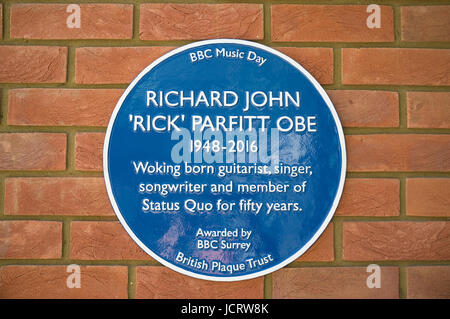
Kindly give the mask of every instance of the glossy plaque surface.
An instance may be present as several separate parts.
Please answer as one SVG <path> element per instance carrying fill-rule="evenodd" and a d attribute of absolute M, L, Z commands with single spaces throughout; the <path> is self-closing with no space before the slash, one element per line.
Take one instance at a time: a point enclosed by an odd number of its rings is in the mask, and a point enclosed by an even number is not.
<path fill-rule="evenodd" d="M 345 177 L 346 159 L 343 132 L 336 112 L 326 93 L 308 72 L 290 58 L 270 48 L 253 42 L 223 39 L 198 42 L 174 50 L 157 60 L 139 74 L 123 94 L 112 115 L 107 131 L 104 148 L 104 175 L 111 203 L 122 225 L 139 246 L 161 263 L 181 273 L 203 279 L 228 281 L 252 278 L 272 272 L 295 260 L 315 242 L 331 220 L 341 195 Z"/>

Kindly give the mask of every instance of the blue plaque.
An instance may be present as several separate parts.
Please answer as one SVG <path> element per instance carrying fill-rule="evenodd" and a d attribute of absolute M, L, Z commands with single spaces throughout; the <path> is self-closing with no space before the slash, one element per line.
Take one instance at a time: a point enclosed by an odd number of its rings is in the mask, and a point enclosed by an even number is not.
<path fill-rule="evenodd" d="M 169 52 L 144 69 L 124 92 L 113 112 L 107 130 L 104 147 L 104 176 L 110 200 L 120 222 L 136 243 L 156 260 L 174 270 L 197 278 L 220 281 L 242 280 L 264 275 L 283 267 L 303 254 L 318 238 L 331 220 L 342 193 L 345 178 L 346 158 L 343 130 L 336 112 L 329 98 L 321 86 L 303 67 L 282 53 L 260 44 L 241 40 L 218 39 L 193 43 Z"/>

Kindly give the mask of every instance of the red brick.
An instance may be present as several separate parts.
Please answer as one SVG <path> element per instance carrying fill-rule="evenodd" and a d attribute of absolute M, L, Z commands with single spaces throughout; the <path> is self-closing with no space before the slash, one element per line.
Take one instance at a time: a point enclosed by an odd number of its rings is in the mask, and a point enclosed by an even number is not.
<path fill-rule="evenodd" d="M 362 84 L 385 85 L 432 85 L 436 86 L 445 85 L 450 85 L 450 78 L 448 75 L 450 72 L 450 50 L 440 49 L 393 48 L 347 48 L 342 50 L 342 80 L 343 84 Z"/>
<path fill-rule="evenodd" d="M 187 40 L 221 38 L 261 39 L 264 37 L 263 24 L 263 4 L 239 4 L 235 3 L 229 4 L 164 4 L 156 3 L 154 4 L 141 4 L 140 9 L 140 39 L 145 40 Z"/>
<path fill-rule="evenodd" d="M 83 221 L 72 222 L 70 228 L 70 258 L 78 260 L 117 260 L 132 259 L 147 260 L 151 259 L 149 255 L 144 252 L 131 238 L 119 222 L 111 222 L 103 221 L 97 222 Z"/>
<path fill-rule="evenodd" d="M 11 38 L 36 39 L 128 39 L 132 38 L 133 30 L 133 5 L 129 4 L 80 4 L 80 28 L 70 28 L 67 24 L 68 17 L 72 15 L 73 11 L 65 12 L 70 4 L 13 4 L 11 7 L 11 20 L 10 34 Z"/>
<path fill-rule="evenodd" d="M 58 133 L 2 133 L 0 136 L 0 170 L 64 170 L 66 167 L 66 135 Z"/>
<path fill-rule="evenodd" d="M 381 12 L 381 27 L 370 29 L 367 26 L 367 19 L 371 13 L 366 13 L 367 5 L 301 5 L 281 4 L 271 6 L 271 13 L 272 41 L 279 41 L 329 42 L 390 42 L 394 40 L 393 21 L 393 12 L 392 7 L 386 6 L 380 6 Z"/>
<path fill-rule="evenodd" d="M 407 92 L 407 119 L 408 127 L 413 128 L 450 128 L 450 92 Z"/>
<path fill-rule="evenodd" d="M 412 216 L 437 216 L 450 217 L 450 178 L 408 178 L 406 181 L 406 214 Z"/>
<path fill-rule="evenodd" d="M 104 141 L 105 137 L 105 133 L 77 133 L 75 139 L 75 168 L 78 170 L 102 171 L 103 149 Z"/>
<path fill-rule="evenodd" d="M 371 135 L 346 135 L 347 154 L 348 158 L 347 165 L 347 170 L 359 172 L 367 171 L 450 171 L 450 135 L 404 134 L 375 134 Z"/>
<path fill-rule="evenodd" d="M 426 42 L 431 41 L 450 41 L 450 5 L 444 5 L 442 6 L 406 6 L 401 8 L 402 27 L 402 40 L 405 41 Z"/>
<path fill-rule="evenodd" d="M 4 210 L 6 215 L 75 215 L 80 216 L 84 215 L 105 216 L 114 216 L 107 194 L 103 178 L 99 177 L 34 177 L 30 178 L 7 178 L 5 181 L 5 206 Z"/>
<path fill-rule="evenodd" d="M 221 282 L 201 280 L 177 273 L 165 267 L 147 266 L 138 266 L 136 277 L 136 298 L 163 299 L 188 299 L 202 299 L 206 298 L 215 299 L 252 299 L 263 298 L 264 288 L 264 278 L 260 277 L 248 280 L 231 282 Z"/>
<path fill-rule="evenodd" d="M 399 102 L 398 93 L 394 92 L 361 90 L 329 90 L 327 92 L 337 111 L 343 127 L 398 127 L 399 123 Z"/>
<path fill-rule="evenodd" d="M 31 46 L 0 46 L 0 56 L 5 58 L 0 59 L 0 83 L 64 83 L 66 79 L 67 51 L 67 47 Z"/>
<path fill-rule="evenodd" d="M 9 91 L 8 125 L 28 125 L 45 126 L 107 126 L 112 111 L 123 92 L 121 89 L 41 89 L 28 88 L 24 89 L 13 89 Z"/>
<path fill-rule="evenodd" d="M 371 179 L 363 178 L 348 178 L 345 183 L 343 194 L 336 212 L 336 216 L 398 216 L 400 209 L 400 182 L 396 179 L 387 179 L 375 178 Z"/>
<path fill-rule="evenodd" d="M 293 59 L 304 67 L 321 84 L 333 84 L 333 48 L 307 48 L 285 47 L 277 47 L 275 48 Z"/>
<path fill-rule="evenodd" d="M 130 83 L 141 71 L 155 60 L 164 54 L 173 49 L 173 47 L 84 47 L 76 49 L 75 74 L 75 81 L 79 84 L 109 84 Z"/>
<path fill-rule="evenodd" d="M 420 266 L 416 267 L 407 267 L 407 298 L 430 299 L 450 299 L 450 266 Z"/>
<path fill-rule="evenodd" d="M 381 288 L 367 288 L 367 279 L 373 272 L 368 272 L 366 267 L 312 267 L 310 268 L 284 268 L 273 273 L 272 278 L 272 282 L 273 286 L 272 295 L 274 299 L 298 299 L 302 298 L 313 299 L 317 298 L 324 299 L 391 299 L 399 297 L 398 288 L 398 267 L 381 267 Z"/>
<path fill-rule="evenodd" d="M 398 221 L 384 222 L 343 222 L 343 259 L 348 260 L 368 261 L 379 260 L 450 260 L 450 222 L 420 222 Z"/>
<path fill-rule="evenodd" d="M 0 268 L 0 298 L 21 299 L 92 299 L 96 298 L 107 299 L 128 298 L 128 268 L 125 266 L 80 266 L 80 288 L 68 288 L 67 283 L 68 277 L 74 272 L 69 270 L 66 265 L 50 266 L 39 265 L 33 266 L 5 266 Z"/>
<path fill-rule="evenodd" d="M 334 224 L 330 223 L 318 239 L 303 255 L 299 257 L 296 261 L 311 262 L 316 262 L 314 261 L 323 262 L 334 261 Z"/>
<path fill-rule="evenodd" d="M 53 259 L 60 258 L 62 253 L 62 222 L 46 221 L 1 220 L 0 223 L 0 259 Z"/>

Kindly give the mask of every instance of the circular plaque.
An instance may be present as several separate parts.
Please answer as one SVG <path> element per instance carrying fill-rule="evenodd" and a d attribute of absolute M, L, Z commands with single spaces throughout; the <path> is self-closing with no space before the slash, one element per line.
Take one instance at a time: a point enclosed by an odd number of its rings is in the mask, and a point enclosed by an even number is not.
<path fill-rule="evenodd" d="M 104 175 L 109 197 L 115 212 L 122 225 L 137 244 L 160 263 L 178 272 L 201 279 L 228 281 L 248 279 L 272 272 L 297 259 L 317 240 L 329 223 L 339 202 L 345 179 L 346 157 L 343 131 L 337 114 L 326 92 L 305 69 L 289 57 L 269 47 L 248 41 L 221 39 L 197 42 L 175 49 L 155 61 L 141 72 L 127 88 L 114 109 L 107 130 L 104 147 Z"/>

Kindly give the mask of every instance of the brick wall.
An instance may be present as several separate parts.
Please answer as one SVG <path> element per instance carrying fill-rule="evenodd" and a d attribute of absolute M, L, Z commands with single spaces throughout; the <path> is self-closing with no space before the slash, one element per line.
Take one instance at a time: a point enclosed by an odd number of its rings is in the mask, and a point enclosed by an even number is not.
<path fill-rule="evenodd" d="M 66 297 L 71 298 L 178 298 L 197 297 L 226 298 L 427 298 L 450 297 L 450 1 L 381 0 L 381 28 L 368 29 L 366 6 L 375 1 L 290 1 L 249 1 L 245 3 L 214 1 L 168 4 L 132 0 L 81 1 L 81 29 L 68 29 L 66 23 L 68 1 L 3 1 L 0 7 L 0 81 L 1 111 L 0 134 L 0 298 Z M 348 172 L 343 198 L 329 227 L 309 251 L 287 267 L 265 277 L 230 283 L 203 281 L 180 275 L 158 264 L 135 244 L 118 222 L 109 204 L 102 176 L 102 148 L 105 129 L 112 109 L 127 84 L 149 63 L 171 49 L 195 40 L 220 37 L 250 39 L 271 46 L 291 56 L 313 74 L 329 93 L 343 124 L 348 151 Z M 81 289 L 69 289 L 66 285 L 68 264 L 81 265 Z M 381 268 L 381 288 L 368 289 L 366 266 L 377 263 Z"/>

